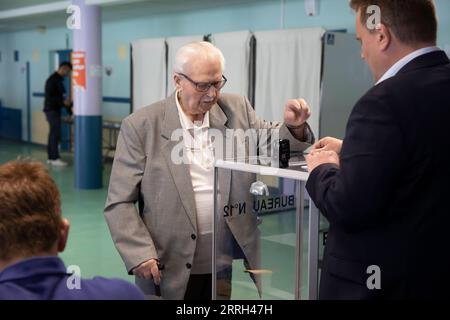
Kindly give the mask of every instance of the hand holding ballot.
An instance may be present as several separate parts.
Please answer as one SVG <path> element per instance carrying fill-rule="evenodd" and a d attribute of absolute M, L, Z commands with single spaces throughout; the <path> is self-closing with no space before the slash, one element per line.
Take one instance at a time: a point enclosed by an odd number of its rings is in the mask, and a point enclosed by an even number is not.
<path fill-rule="evenodd" d="M 341 150 L 343 141 L 342 140 L 331 137 L 326 137 L 321 139 L 314 144 L 312 148 L 313 151 L 333 151 L 339 155 Z"/>
<path fill-rule="evenodd" d="M 339 155 L 334 151 L 321 151 L 313 150 L 310 154 L 305 157 L 307 164 L 309 173 L 310 172 L 311 172 L 317 167 L 321 165 L 326 163 L 331 164 L 335 164 L 338 168 L 340 165 Z"/>

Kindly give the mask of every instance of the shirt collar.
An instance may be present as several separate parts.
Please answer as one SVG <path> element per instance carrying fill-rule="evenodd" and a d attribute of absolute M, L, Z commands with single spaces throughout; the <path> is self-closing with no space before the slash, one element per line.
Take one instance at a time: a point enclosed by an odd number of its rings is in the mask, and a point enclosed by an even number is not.
<path fill-rule="evenodd" d="M 380 78 L 376 84 L 377 85 L 386 80 L 390 78 L 395 76 L 403 67 L 413 60 L 418 57 L 435 51 L 441 50 L 437 47 L 433 46 L 431 47 L 427 47 L 419 49 L 409 54 L 401 59 L 397 62 Z"/>
<path fill-rule="evenodd" d="M 33 276 L 47 274 L 67 274 L 66 268 L 63 262 L 59 257 L 55 256 L 49 256 L 45 257 L 35 257 L 28 259 L 22 260 L 7 267 L 0 273 L 0 283 L 8 281 L 26 278 Z"/>
<path fill-rule="evenodd" d="M 180 119 L 180 123 L 181 123 L 183 129 L 191 129 L 208 128 L 210 127 L 209 118 L 209 111 L 205 112 L 203 123 L 199 126 L 197 125 L 199 121 L 195 121 L 195 126 L 194 124 L 191 120 L 184 112 L 181 107 L 178 97 L 178 91 L 176 91 L 175 95 L 176 103 Z"/>

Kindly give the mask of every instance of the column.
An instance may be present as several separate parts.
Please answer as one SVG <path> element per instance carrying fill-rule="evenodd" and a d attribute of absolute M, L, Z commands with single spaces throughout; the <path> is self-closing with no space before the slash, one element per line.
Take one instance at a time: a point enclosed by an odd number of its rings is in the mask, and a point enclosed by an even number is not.
<path fill-rule="evenodd" d="M 76 6 L 79 16 L 79 24 L 73 28 L 73 49 L 72 56 L 73 70 L 75 130 L 75 187 L 82 189 L 96 189 L 102 187 L 102 119 L 101 112 L 102 94 L 101 39 L 101 26 L 100 7 L 87 5 L 84 0 L 73 0 L 72 4 Z"/>

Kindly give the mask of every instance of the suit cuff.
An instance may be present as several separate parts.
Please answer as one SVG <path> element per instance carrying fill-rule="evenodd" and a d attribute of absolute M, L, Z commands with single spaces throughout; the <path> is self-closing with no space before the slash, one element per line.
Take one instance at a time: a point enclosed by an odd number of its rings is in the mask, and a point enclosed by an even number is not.
<path fill-rule="evenodd" d="M 305 131 L 306 136 L 305 134 L 306 141 L 301 141 L 292 135 L 291 131 L 289 130 L 287 126 L 283 123 L 283 124 L 280 129 L 279 133 L 280 139 L 288 139 L 290 142 L 290 147 L 291 151 L 302 151 L 302 152 L 310 147 L 314 143 L 315 139 L 314 135 L 308 124 L 306 122 Z"/>
<path fill-rule="evenodd" d="M 304 135 L 305 139 L 306 137 L 305 142 L 312 145 L 315 142 L 315 138 L 313 133 L 308 123 L 305 123 Z"/>
<path fill-rule="evenodd" d="M 311 171 L 305 186 L 308 193 L 311 198 L 319 208 L 319 204 L 317 201 L 318 190 L 321 186 L 318 184 L 324 183 L 323 178 L 330 172 L 334 172 L 340 169 L 337 165 L 330 163 L 325 163 L 318 166 Z"/>

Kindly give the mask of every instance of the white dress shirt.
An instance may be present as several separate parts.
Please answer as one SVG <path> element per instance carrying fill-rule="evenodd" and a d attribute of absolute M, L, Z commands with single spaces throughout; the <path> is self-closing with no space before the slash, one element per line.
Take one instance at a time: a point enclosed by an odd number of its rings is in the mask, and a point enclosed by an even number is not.
<path fill-rule="evenodd" d="M 182 109 L 176 92 L 176 100 L 180 121 L 183 131 L 184 153 L 185 151 L 189 162 L 189 168 L 194 194 L 197 216 L 197 244 L 192 265 L 191 274 L 200 274 L 211 273 L 212 267 L 211 255 L 212 245 L 212 222 L 214 207 L 213 208 L 214 172 L 214 155 L 208 133 L 209 127 L 209 110 L 205 115 L 202 123 L 196 121 L 193 123 Z"/>

